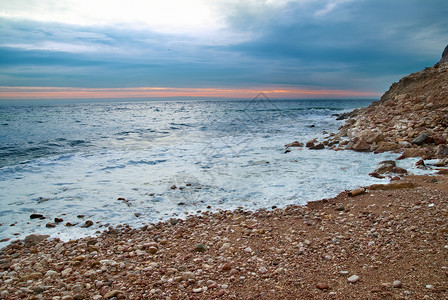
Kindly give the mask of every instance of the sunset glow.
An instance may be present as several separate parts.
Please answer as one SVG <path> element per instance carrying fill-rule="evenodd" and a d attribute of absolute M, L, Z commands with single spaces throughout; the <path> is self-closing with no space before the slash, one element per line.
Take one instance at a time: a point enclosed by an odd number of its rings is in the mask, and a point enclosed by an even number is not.
<path fill-rule="evenodd" d="M 125 88 L 78 88 L 56 87 L 0 87 L 0 99 L 64 99 L 87 98 L 164 98 L 169 97 L 228 98 L 251 98 L 262 92 L 272 98 L 292 99 L 297 98 L 364 98 L 368 97 L 373 98 L 380 96 L 375 92 L 367 92 L 340 90 L 307 89 L 287 88 L 280 89 L 276 88 L 262 90 L 254 89 L 233 89 L 211 88 L 175 88 L 153 87 Z"/>

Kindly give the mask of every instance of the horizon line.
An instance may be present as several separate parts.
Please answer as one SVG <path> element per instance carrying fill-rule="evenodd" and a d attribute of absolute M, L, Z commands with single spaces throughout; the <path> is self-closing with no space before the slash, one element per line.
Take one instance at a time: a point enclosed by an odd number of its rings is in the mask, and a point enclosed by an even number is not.
<path fill-rule="evenodd" d="M 139 87 L 105 88 L 58 87 L 20 87 L 0 86 L 0 100 L 21 100 L 64 99 L 97 99 L 108 98 L 112 99 L 119 98 L 165 98 L 182 97 L 239 98 L 243 99 L 253 97 L 261 92 L 272 98 L 294 99 L 295 98 L 320 98 L 318 97 L 332 98 L 377 97 L 382 95 L 377 92 L 352 90 L 332 89 L 302 88 L 286 87 L 271 87 L 262 89 L 254 88 L 186 88 L 160 87 Z"/>

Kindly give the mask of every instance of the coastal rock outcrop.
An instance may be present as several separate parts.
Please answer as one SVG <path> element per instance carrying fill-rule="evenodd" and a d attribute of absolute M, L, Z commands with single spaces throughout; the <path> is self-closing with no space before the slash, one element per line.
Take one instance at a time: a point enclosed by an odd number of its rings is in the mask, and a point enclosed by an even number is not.
<path fill-rule="evenodd" d="M 398 82 L 393 84 L 387 92 L 382 96 L 380 101 L 374 102 L 368 107 L 358 110 L 355 118 L 348 119 L 345 125 L 341 127 L 337 137 L 347 137 L 351 139 L 347 144 L 346 149 L 362 151 L 373 151 L 377 153 L 389 151 L 400 153 L 404 152 L 403 157 L 421 156 L 425 158 L 443 158 L 448 156 L 448 151 L 444 150 L 448 148 L 448 45 L 444 51 L 441 60 L 433 66 L 405 77 Z"/>

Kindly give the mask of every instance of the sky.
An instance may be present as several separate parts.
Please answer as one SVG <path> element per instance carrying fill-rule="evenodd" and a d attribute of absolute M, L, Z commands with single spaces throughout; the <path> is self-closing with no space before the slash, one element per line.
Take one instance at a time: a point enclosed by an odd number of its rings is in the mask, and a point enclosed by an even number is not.
<path fill-rule="evenodd" d="M 448 1 L 442 0 L 188 0 L 0 0 L 0 99 L 195 97 L 250 98 L 262 92 L 273 98 L 379 98 L 391 84 L 406 75 L 432 65 L 438 61 L 444 48 L 448 43 Z"/>

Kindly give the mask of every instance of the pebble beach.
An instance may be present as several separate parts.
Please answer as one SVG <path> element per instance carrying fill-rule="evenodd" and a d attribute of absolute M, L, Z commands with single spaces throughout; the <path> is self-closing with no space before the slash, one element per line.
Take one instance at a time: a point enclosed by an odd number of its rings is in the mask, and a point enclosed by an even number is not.
<path fill-rule="evenodd" d="M 139 229 L 127 227 L 110 228 L 99 236 L 63 242 L 57 239 L 48 239 L 44 236 L 34 235 L 5 247 L 0 253 L 1 282 L 0 295 L 2 299 L 253 299 L 445 299 L 448 295 L 448 245 L 447 241 L 448 215 L 448 175 L 433 176 L 406 176 L 405 184 L 375 185 L 358 195 L 350 197 L 348 190 L 333 198 L 309 203 L 304 206 L 290 206 L 284 209 L 262 210 L 255 212 L 239 210 L 208 213 L 183 220 L 175 219 Z"/>

